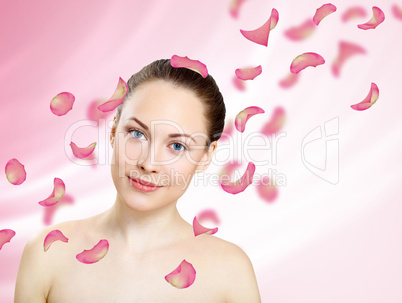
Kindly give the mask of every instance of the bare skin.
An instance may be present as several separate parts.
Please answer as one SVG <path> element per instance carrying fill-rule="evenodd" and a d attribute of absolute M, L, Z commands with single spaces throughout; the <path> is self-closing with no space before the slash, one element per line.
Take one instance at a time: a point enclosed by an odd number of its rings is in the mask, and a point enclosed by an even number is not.
<path fill-rule="evenodd" d="M 128 177 L 134 173 L 141 178 L 162 185 L 160 177 L 173 169 L 190 180 L 195 173 L 203 171 L 209 166 L 217 145 L 215 140 L 208 151 L 195 148 L 205 143 L 201 137 L 191 140 L 187 138 L 173 139 L 167 135 L 173 132 L 170 124 L 165 124 L 158 132 L 149 132 L 135 124 L 141 133 L 135 132 L 135 137 L 127 136 L 127 122 L 133 114 L 150 127 L 150 121 L 167 119 L 178 124 L 188 133 L 206 133 L 205 123 L 202 117 L 203 104 L 193 92 L 173 85 L 164 81 L 156 81 L 142 84 L 122 112 L 121 120 L 115 127 L 115 133 L 125 136 L 110 135 L 115 162 L 111 165 L 112 177 L 117 190 L 115 203 L 108 211 L 86 219 L 66 222 L 44 228 L 28 241 L 20 263 L 15 292 L 15 303 L 30 302 L 34 303 L 95 302 L 160 302 L 257 303 L 261 302 L 255 274 L 249 258 L 238 246 L 212 235 L 204 234 L 195 237 L 192 226 L 181 217 L 176 208 L 177 201 L 185 192 L 189 184 L 177 184 L 171 179 L 155 192 L 143 192 L 132 186 Z M 174 270 L 184 259 L 196 269 L 196 278 L 193 284 L 186 288 L 180 289 L 173 286 L 165 280 L 165 276 Z M 83 264 L 76 259 L 76 255 L 84 250 L 89 250 L 102 239 L 108 239 L 109 249 L 105 257 L 93 264 Z M 60 230 L 69 240 L 67 244 L 56 240 L 46 253 L 43 248 L 43 240 L 49 232 L 56 229 Z M 177 150 L 172 151 L 172 142 L 184 143 L 189 149 L 181 152 L 175 161 L 168 162 L 177 155 Z M 153 147 L 156 162 L 149 157 Z M 177 110 L 169 111 L 169 107 Z"/>

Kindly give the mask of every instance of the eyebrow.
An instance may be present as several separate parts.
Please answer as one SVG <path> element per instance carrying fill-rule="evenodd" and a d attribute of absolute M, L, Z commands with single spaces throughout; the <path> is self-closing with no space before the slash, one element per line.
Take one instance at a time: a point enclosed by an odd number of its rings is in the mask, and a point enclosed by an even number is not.
<path fill-rule="evenodd" d="M 172 138 L 177 137 L 187 137 L 191 139 L 195 142 L 196 142 L 195 139 L 190 136 L 191 135 L 185 134 L 176 133 L 174 134 L 170 134 L 167 136 Z M 149 131 L 149 127 L 145 124 L 135 117 L 131 117 L 127 120 L 133 120 L 139 124 L 142 127 L 146 130 Z"/>

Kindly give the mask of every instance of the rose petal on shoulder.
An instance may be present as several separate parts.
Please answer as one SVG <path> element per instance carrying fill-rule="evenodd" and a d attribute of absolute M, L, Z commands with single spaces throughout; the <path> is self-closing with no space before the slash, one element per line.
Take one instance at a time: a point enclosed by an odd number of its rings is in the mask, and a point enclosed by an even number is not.
<path fill-rule="evenodd" d="M 371 107 L 377 101 L 379 97 L 379 91 L 378 87 L 375 83 L 371 83 L 370 91 L 369 92 L 365 99 L 359 103 L 352 105 L 351 104 L 351 108 L 358 111 L 362 111 L 367 109 Z"/>
<path fill-rule="evenodd" d="M 257 114 L 261 114 L 266 112 L 261 108 L 257 106 L 250 106 L 239 112 L 235 119 L 235 125 L 236 129 L 240 132 L 244 132 L 246 125 L 247 121 L 253 116 Z"/>
<path fill-rule="evenodd" d="M 259 66 L 252 68 L 236 69 L 235 72 L 236 75 L 239 79 L 244 80 L 252 80 L 262 73 L 262 67 L 260 64 Z"/>
<path fill-rule="evenodd" d="M 182 57 L 175 55 L 173 55 L 170 61 L 172 67 L 179 68 L 187 68 L 192 70 L 198 73 L 204 78 L 206 78 L 208 74 L 207 66 L 203 63 L 198 60 L 193 60 L 187 57 L 188 56 Z"/>
<path fill-rule="evenodd" d="M 56 241 L 61 241 L 67 243 L 68 243 L 68 240 L 61 231 L 56 229 L 49 232 L 46 236 L 44 240 L 44 244 L 43 244 L 45 253 L 48 250 L 52 243 L 53 243 Z"/>
<path fill-rule="evenodd" d="M 374 29 L 385 20 L 385 15 L 381 9 L 375 6 L 372 7 L 373 14 L 372 18 L 367 22 L 366 23 L 357 25 L 358 28 L 363 30 Z"/>
<path fill-rule="evenodd" d="M 186 288 L 190 286 L 194 283 L 196 276 L 196 272 L 192 264 L 188 262 L 184 259 L 179 265 L 177 268 L 167 275 L 165 276 L 165 280 L 173 286 L 180 289 Z"/>
<path fill-rule="evenodd" d="M 313 22 L 318 26 L 322 19 L 329 15 L 333 13 L 337 10 L 336 6 L 330 3 L 328 3 L 321 6 L 321 7 L 317 9 L 315 14 L 313 18 Z"/>
<path fill-rule="evenodd" d="M 245 172 L 241 178 L 233 182 L 221 182 L 221 186 L 223 190 L 229 193 L 233 194 L 237 194 L 244 191 L 253 181 L 253 177 L 255 172 L 255 165 L 253 162 L 249 162 Z"/>
<path fill-rule="evenodd" d="M 58 116 L 61 116 L 66 114 L 73 108 L 74 100 L 75 102 L 75 97 L 72 93 L 68 92 L 61 92 L 52 99 L 50 103 L 50 109 L 52 113 Z"/>
<path fill-rule="evenodd" d="M 298 41 L 303 40 L 312 35 L 316 28 L 316 26 L 314 22 L 313 22 L 311 18 L 309 18 L 299 26 L 292 27 L 288 29 L 284 32 L 284 35 L 289 39 L 294 41 Z"/>
<path fill-rule="evenodd" d="M 284 125 L 286 116 L 285 115 L 285 110 L 282 106 L 277 106 L 274 110 L 272 115 L 269 121 L 265 124 L 263 126 L 260 132 L 267 136 L 273 135 L 274 134 L 278 132 L 283 126 Z"/>
<path fill-rule="evenodd" d="M 194 235 L 197 236 L 201 234 L 206 233 L 210 235 L 214 234 L 218 231 L 218 227 L 212 229 L 208 228 L 207 228 L 203 226 L 197 221 L 196 216 L 195 216 L 193 220 L 193 227 Z"/>
<path fill-rule="evenodd" d="M 80 262 L 86 264 L 90 264 L 95 263 L 102 259 L 107 253 L 109 248 L 109 242 L 105 239 L 101 239 L 93 248 L 89 250 L 85 250 L 82 252 L 76 255 L 76 259 Z"/>
<path fill-rule="evenodd" d="M 65 193 L 65 185 L 63 181 L 59 178 L 54 178 L 54 185 L 52 193 L 50 194 L 48 198 L 39 202 L 38 203 L 43 206 L 51 206 L 55 204 L 60 201 L 60 200 L 63 196 Z"/>
<path fill-rule="evenodd" d="M 81 148 L 77 146 L 74 142 L 70 142 L 70 146 L 75 157 L 80 158 L 78 159 L 83 159 L 89 156 L 94 150 L 96 146 L 96 142 L 91 143 L 91 144 L 86 147 Z"/>
<path fill-rule="evenodd" d="M 214 224 L 219 225 L 220 223 L 219 217 L 215 211 L 216 210 L 210 209 L 206 209 L 202 211 L 197 215 L 198 221 L 199 222 L 207 221 L 209 220 L 213 222 Z"/>
<path fill-rule="evenodd" d="M 339 51 L 338 56 L 335 60 L 332 66 L 332 71 L 334 75 L 334 76 L 338 77 L 339 76 L 341 67 L 342 67 L 346 60 L 353 56 L 357 54 L 365 54 L 366 52 L 364 48 L 356 44 L 349 42 L 344 41 L 340 41 L 339 44 Z"/>
<path fill-rule="evenodd" d="M 10 242 L 13 237 L 15 236 L 16 232 L 14 230 L 8 229 L 3 229 L 1 230 L 0 231 L 0 250 L 1 250 L 4 244 Z"/>
<path fill-rule="evenodd" d="M 120 77 L 116 88 L 113 94 L 109 99 L 109 100 L 104 103 L 103 103 L 97 107 L 100 111 L 105 112 L 111 111 L 115 109 L 118 106 L 123 103 L 125 97 L 128 91 L 128 87 L 126 82 Z"/>
<path fill-rule="evenodd" d="M 9 182 L 14 185 L 19 185 L 23 183 L 26 179 L 26 173 L 24 165 L 21 163 L 15 158 L 13 158 L 8 161 L 5 167 L 5 171 L 6 177 Z"/>
<path fill-rule="evenodd" d="M 291 72 L 296 74 L 300 72 L 302 70 L 306 68 L 311 66 L 314 67 L 324 64 L 325 62 L 324 58 L 320 55 L 316 53 L 312 52 L 307 52 L 298 56 L 293 60 L 291 64 L 290 69 Z"/>
<path fill-rule="evenodd" d="M 352 19 L 363 17 L 366 17 L 366 12 L 364 8 L 359 6 L 353 6 L 348 9 L 343 13 L 341 18 L 343 22 L 346 22 Z"/>
<path fill-rule="evenodd" d="M 279 19 L 279 15 L 277 10 L 274 7 L 271 12 L 271 14 L 268 20 L 260 27 L 254 30 L 248 31 L 240 29 L 241 34 L 247 39 L 258 44 L 266 46 L 268 45 L 268 42 L 270 31 L 275 28 L 277 24 Z"/>

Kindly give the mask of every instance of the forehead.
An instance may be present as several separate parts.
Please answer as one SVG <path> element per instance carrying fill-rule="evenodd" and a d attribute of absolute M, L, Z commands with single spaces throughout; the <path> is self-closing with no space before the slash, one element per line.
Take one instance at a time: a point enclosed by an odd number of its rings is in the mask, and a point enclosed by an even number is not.
<path fill-rule="evenodd" d="M 150 127 L 152 122 L 155 126 L 155 131 L 164 130 L 167 132 L 183 132 L 192 135 L 198 133 L 202 133 L 206 134 L 207 130 L 206 120 L 204 114 L 204 106 L 201 100 L 192 90 L 179 86 L 177 86 L 164 80 L 155 80 L 138 85 L 136 90 L 125 102 L 121 115 L 121 122 L 126 123 L 131 117 L 135 117 Z"/>

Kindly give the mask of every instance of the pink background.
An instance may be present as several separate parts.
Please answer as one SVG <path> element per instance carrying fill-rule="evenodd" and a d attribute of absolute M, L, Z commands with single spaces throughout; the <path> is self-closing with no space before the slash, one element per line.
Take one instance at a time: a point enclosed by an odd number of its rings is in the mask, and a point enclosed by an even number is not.
<path fill-rule="evenodd" d="M 71 201 L 55 211 L 52 223 L 91 216 L 112 206 L 116 194 L 110 173 L 109 124 L 87 123 L 89 103 L 97 99 L 107 100 L 112 94 L 120 76 L 125 80 L 144 65 L 158 58 L 169 58 L 174 54 L 202 61 L 221 87 L 227 107 L 227 119 L 233 119 L 244 107 L 261 106 L 266 112 L 249 119 L 245 133 L 235 138 L 233 148 L 240 151 L 229 157 L 242 160 L 241 174 L 249 160 L 242 151 L 247 135 L 258 132 L 262 124 L 269 120 L 274 108 L 281 105 L 286 110 L 286 121 L 282 131 L 285 136 L 278 141 L 276 163 L 257 165 L 256 174 L 262 174 L 272 169 L 286 178 L 286 185 L 280 186 L 278 198 L 269 204 L 259 197 L 253 185 L 238 195 L 230 195 L 211 182 L 193 184 L 177 204 L 180 212 L 189 223 L 202 210 L 213 207 L 221 220 L 217 236 L 237 244 L 248 254 L 254 266 L 263 302 L 327 302 L 402 302 L 402 232 L 400 187 L 401 173 L 402 132 L 400 114 L 402 109 L 401 86 L 402 21 L 392 14 L 391 7 L 396 1 L 336 1 L 337 11 L 323 20 L 310 37 L 298 43 L 285 38 L 284 31 L 312 17 L 323 1 L 275 1 L 249 0 L 244 2 L 237 19 L 229 15 L 229 0 L 179 1 L 3 1 L 0 11 L 0 75 L 1 91 L 0 166 L 4 168 L 8 160 L 16 158 L 26 166 L 27 180 L 18 187 L 9 183 L 4 174 L 0 181 L 0 229 L 14 229 L 17 235 L 0 250 L 0 302 L 12 302 L 17 269 L 23 248 L 28 238 L 44 225 L 44 208 L 36 203 L 48 197 L 53 188 L 53 177 L 64 180 Z M 338 154 L 329 154 L 328 163 L 340 163 L 328 174 L 339 175 L 339 182 L 333 184 L 313 174 L 302 161 L 303 137 L 335 117 L 339 124 L 335 138 L 339 144 Z M 282 89 L 277 83 L 288 74 L 291 61 L 303 52 L 317 52 L 325 58 L 326 64 L 302 71 L 298 82 L 290 89 Z M 267 47 L 250 42 L 241 35 L 239 29 L 252 30 L 262 25 L 269 18 L 272 7 L 279 11 L 279 24 L 271 32 Z M 353 57 L 344 64 L 339 79 L 332 76 L 331 65 L 337 56 L 339 40 L 357 43 L 366 49 L 366 54 Z M 96 141 L 100 164 L 94 167 L 73 160 L 69 144 L 71 140 L 81 147 Z M 231 83 L 235 68 L 262 65 L 263 73 L 248 84 L 245 92 L 238 91 Z M 50 100 L 61 91 L 71 91 L 76 97 L 73 109 L 66 116 L 56 117 L 49 109 Z M 325 137 L 304 150 L 309 161 L 319 167 L 325 166 Z M 364 100 L 372 82 L 378 85 L 380 93 L 377 103 L 366 111 L 356 112 L 349 106 Z M 355 26 L 371 19 L 373 5 L 379 6 L 385 12 L 385 21 L 373 30 L 361 30 Z M 341 16 L 349 7 L 361 5 L 367 16 L 342 23 Z M 220 172 L 227 150 L 217 151 L 217 161 L 207 170 L 210 175 Z M 249 152 L 255 160 L 272 159 L 272 150 Z M 111 112 L 106 120 L 114 118 Z"/>

